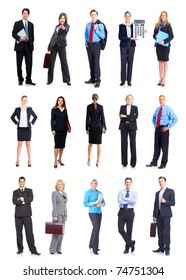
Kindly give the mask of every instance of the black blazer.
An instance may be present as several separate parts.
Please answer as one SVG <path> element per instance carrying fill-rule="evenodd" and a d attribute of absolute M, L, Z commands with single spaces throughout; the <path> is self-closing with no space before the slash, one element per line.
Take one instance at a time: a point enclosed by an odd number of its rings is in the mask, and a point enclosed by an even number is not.
<path fill-rule="evenodd" d="M 23 195 L 20 189 L 20 188 L 13 192 L 13 196 L 12 201 L 15 206 L 16 204 L 15 211 L 15 217 L 21 217 L 32 216 L 31 203 L 33 200 L 33 194 L 32 189 L 26 188 L 25 189 L 23 193 Z M 17 199 L 21 197 L 24 197 L 24 205 L 23 202 L 20 200 Z"/>
<path fill-rule="evenodd" d="M 127 32 L 126 25 L 124 24 L 120 24 L 119 27 L 119 32 L 118 36 L 120 41 L 120 47 L 127 47 L 129 41 L 130 43 L 131 41 L 131 47 L 135 47 L 136 45 L 136 44 L 135 40 L 129 40 L 131 39 L 127 37 Z M 131 30 L 131 37 L 133 37 L 133 22 L 130 26 Z"/>
<path fill-rule="evenodd" d="M 161 27 L 160 31 L 161 29 L 161 31 L 169 34 L 169 37 L 166 39 L 164 41 L 165 45 L 167 43 L 169 43 L 169 46 L 171 46 L 171 43 L 170 42 L 174 37 L 172 29 L 171 24 L 168 24 L 168 25 Z M 156 28 L 155 26 L 153 37 L 155 40 L 156 38 L 155 36 L 158 34 L 159 28 Z M 155 46 L 157 45 L 155 42 Z"/>
<path fill-rule="evenodd" d="M 126 115 L 128 116 L 125 118 L 121 118 L 120 120 L 119 129 L 121 130 L 125 130 L 126 128 L 130 130 L 137 130 L 137 124 L 136 120 L 138 117 L 138 107 L 133 105 L 131 107 L 130 115 L 127 115 L 127 109 L 127 105 L 123 105 L 120 107 L 120 111 L 119 115 L 122 114 Z M 125 123 L 127 122 L 128 124 Z"/>
<path fill-rule="evenodd" d="M 69 127 L 70 125 L 68 118 L 67 110 L 65 109 L 61 112 L 59 108 L 57 107 L 58 108 L 53 108 L 51 111 L 51 131 L 62 131 L 67 130 L 67 122 L 69 123 Z"/>
<path fill-rule="evenodd" d="M 162 203 L 161 206 L 160 212 L 161 216 L 169 217 L 173 217 L 172 216 L 171 206 L 174 206 L 175 204 L 175 194 L 173 189 L 166 188 L 163 194 L 163 197 L 166 201 L 166 203 Z M 157 193 L 156 191 L 155 198 L 153 214 L 153 217 L 158 217 L 159 207 L 159 193 L 161 191 L 158 191 Z"/>
<path fill-rule="evenodd" d="M 64 30 L 61 28 L 58 29 L 58 33 L 55 26 L 55 28 L 54 32 L 50 40 L 48 47 L 48 51 L 51 51 L 52 48 L 55 44 L 60 47 L 64 47 L 67 46 L 66 37 L 67 34 L 69 30 L 70 26 L 68 24 L 64 27 L 67 29 Z"/>
<path fill-rule="evenodd" d="M 92 104 L 87 105 L 86 122 L 86 130 L 88 130 L 92 127 L 100 127 L 102 130 L 102 128 L 107 129 L 106 126 L 106 124 L 104 114 L 103 106 L 97 103 L 97 107 L 96 110 L 92 102 Z"/>
<path fill-rule="evenodd" d="M 25 42 L 23 41 L 19 43 L 16 42 L 19 41 L 20 38 L 21 37 L 16 34 L 23 29 L 24 29 L 24 25 L 22 20 L 19 21 L 15 22 L 14 25 L 12 32 L 12 36 L 15 40 L 15 44 L 14 49 L 16 51 L 23 51 Z M 34 47 L 34 27 L 33 23 L 32 23 L 28 21 L 28 32 L 29 38 L 28 45 L 31 51 L 33 51 Z"/>
<path fill-rule="evenodd" d="M 27 119 L 28 127 L 31 131 L 31 124 L 33 124 L 34 124 L 37 118 L 37 116 L 34 111 L 33 111 L 31 107 L 27 107 Z M 19 127 L 19 123 L 16 119 L 15 117 L 18 117 L 16 118 L 20 121 L 21 108 L 19 107 L 17 107 L 13 113 L 11 117 L 11 119 L 17 126 L 18 129 Z M 33 118 L 31 122 L 32 123 L 30 123 L 29 119 L 30 121 L 31 116 L 33 116 Z"/>

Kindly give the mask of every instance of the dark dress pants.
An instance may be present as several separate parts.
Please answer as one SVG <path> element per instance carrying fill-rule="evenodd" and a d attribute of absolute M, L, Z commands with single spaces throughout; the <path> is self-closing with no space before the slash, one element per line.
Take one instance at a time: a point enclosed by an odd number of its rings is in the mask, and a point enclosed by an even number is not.
<path fill-rule="evenodd" d="M 70 82 L 70 75 L 67 61 L 66 48 L 67 47 L 58 47 L 56 44 L 54 47 L 53 45 L 51 52 L 51 56 L 50 65 L 48 71 L 48 82 L 51 83 L 53 82 L 54 73 L 54 69 L 56 58 L 57 53 L 58 53 L 60 60 L 61 65 L 62 79 L 64 83 Z"/>
<path fill-rule="evenodd" d="M 158 242 L 159 248 L 166 250 L 164 251 L 169 251 L 170 249 L 170 217 L 166 217 L 159 215 L 157 219 L 158 238 Z"/>
<path fill-rule="evenodd" d="M 129 135 L 130 142 L 130 146 L 131 156 L 130 165 L 133 167 L 135 167 L 136 163 L 136 130 L 130 130 L 126 128 L 125 130 L 121 130 L 121 161 L 123 166 L 127 166 L 128 162 L 128 137 Z"/>
<path fill-rule="evenodd" d="M 162 154 L 161 165 L 167 166 L 166 165 L 168 161 L 168 156 L 169 138 L 169 130 L 168 130 L 165 132 L 162 131 L 163 126 L 160 126 L 155 129 L 154 142 L 154 153 L 152 163 L 155 165 L 157 165 L 157 162 L 159 158 L 161 150 L 162 148 Z"/>
<path fill-rule="evenodd" d="M 135 214 L 133 210 L 134 209 L 126 209 L 120 208 L 119 212 L 118 213 L 118 230 L 124 240 L 126 244 L 126 249 L 130 249 L 129 248 L 131 244 L 132 236 L 133 223 Z M 125 228 L 125 223 L 126 225 L 126 231 Z"/>
<path fill-rule="evenodd" d="M 90 76 L 92 81 L 100 81 L 100 74 L 101 76 L 100 67 L 100 56 L 101 46 L 99 42 L 97 43 L 92 43 L 88 44 L 87 51 L 88 58 L 89 62 L 90 72 Z"/>
<path fill-rule="evenodd" d="M 90 240 L 89 244 L 89 248 L 92 248 L 94 253 L 98 251 L 99 243 L 99 233 L 101 224 L 102 214 L 100 213 L 94 214 L 96 213 L 89 213 L 89 216 L 92 223 L 93 228 L 92 231 Z"/>
<path fill-rule="evenodd" d="M 19 82 L 23 82 L 24 79 L 22 73 L 22 67 L 23 57 L 25 57 L 26 71 L 26 80 L 28 83 L 31 82 L 32 66 L 32 52 L 29 47 L 28 43 L 24 43 L 24 47 L 22 51 L 16 51 L 16 55 L 17 69 L 17 74 Z"/>
<path fill-rule="evenodd" d="M 131 82 L 132 74 L 133 61 L 134 57 L 135 47 L 131 47 L 129 44 L 127 47 L 120 47 L 120 51 L 121 67 L 121 81 L 124 82 L 127 80 L 129 82 Z"/>
<path fill-rule="evenodd" d="M 25 216 L 27 217 L 15 217 L 15 222 L 17 238 L 17 246 L 19 251 L 23 251 L 23 236 L 22 232 L 23 230 L 23 225 L 25 229 L 27 243 L 29 248 L 30 252 L 35 252 L 36 250 L 33 233 L 32 224 L 32 220 L 30 216 Z"/>

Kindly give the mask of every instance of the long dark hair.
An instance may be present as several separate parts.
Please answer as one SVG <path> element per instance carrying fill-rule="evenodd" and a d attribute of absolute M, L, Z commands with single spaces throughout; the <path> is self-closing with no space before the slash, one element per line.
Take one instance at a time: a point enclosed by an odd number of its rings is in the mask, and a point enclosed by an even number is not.
<path fill-rule="evenodd" d="M 67 110 L 66 105 L 65 98 L 63 96 L 59 96 L 56 101 L 55 106 L 52 108 L 57 108 L 58 106 L 58 102 L 60 98 L 63 99 L 63 103 L 62 107 L 66 110 Z"/>
<path fill-rule="evenodd" d="M 60 13 L 59 17 L 58 18 L 58 22 L 64 15 L 65 21 L 64 27 L 65 25 L 66 27 L 68 23 L 67 14 L 65 13 Z M 58 23 L 57 27 L 60 26 L 60 23 Z"/>

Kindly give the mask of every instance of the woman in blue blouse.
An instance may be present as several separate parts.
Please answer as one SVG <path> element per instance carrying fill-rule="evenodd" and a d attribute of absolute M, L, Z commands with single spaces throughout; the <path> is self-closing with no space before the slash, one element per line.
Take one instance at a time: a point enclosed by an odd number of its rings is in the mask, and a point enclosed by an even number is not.
<path fill-rule="evenodd" d="M 92 249 L 94 254 L 98 255 L 99 248 L 98 250 L 99 244 L 99 234 L 101 223 L 102 215 L 102 211 L 101 207 L 105 206 L 105 202 L 103 196 L 101 192 L 97 190 L 98 183 L 96 179 L 93 179 L 90 184 L 91 188 L 87 191 L 85 192 L 84 199 L 84 205 L 85 207 L 89 207 L 89 216 L 92 223 L 93 227 L 89 244 L 89 248 Z"/>

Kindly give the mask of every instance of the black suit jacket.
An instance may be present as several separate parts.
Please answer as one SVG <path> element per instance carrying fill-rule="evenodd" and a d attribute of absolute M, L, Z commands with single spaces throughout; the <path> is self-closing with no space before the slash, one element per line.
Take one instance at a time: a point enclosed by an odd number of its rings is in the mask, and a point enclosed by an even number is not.
<path fill-rule="evenodd" d="M 97 103 L 97 107 L 96 110 L 92 102 L 92 104 L 87 105 L 86 122 L 86 130 L 89 130 L 91 126 L 92 127 L 98 127 L 106 129 L 106 124 L 104 114 L 103 106 Z"/>
<path fill-rule="evenodd" d="M 27 116 L 28 128 L 31 129 L 31 124 L 33 124 L 34 124 L 37 118 L 37 116 L 34 112 L 31 107 L 27 107 Z M 18 119 L 20 121 L 21 108 L 19 107 L 17 107 L 13 113 L 11 117 L 11 120 L 17 125 L 17 129 L 19 126 L 19 122 L 17 120 Z M 31 123 L 29 121 L 31 117 L 32 115 L 33 117 L 33 119 L 32 119 Z M 17 119 L 16 118 L 14 117 L 17 117 Z"/>
<path fill-rule="evenodd" d="M 55 44 L 60 47 L 65 47 L 67 44 L 66 40 L 66 36 L 69 30 L 70 26 L 68 24 L 64 27 L 67 29 L 64 30 L 61 28 L 58 29 L 58 33 L 56 29 L 58 27 L 55 27 L 55 29 L 48 46 L 48 50 L 51 51 L 52 48 Z"/>
<path fill-rule="evenodd" d="M 62 131 L 67 130 L 67 121 L 70 127 L 70 123 L 69 123 L 67 110 L 65 109 L 61 112 L 59 108 L 57 107 L 58 108 L 53 108 L 51 111 L 51 131 Z"/>
<path fill-rule="evenodd" d="M 14 50 L 19 52 L 23 51 L 25 42 L 24 41 L 17 43 L 17 40 L 18 42 L 20 38 L 21 37 L 16 34 L 23 29 L 24 29 L 24 25 L 22 20 L 19 21 L 15 22 L 14 25 L 12 32 L 12 36 L 15 40 L 15 45 Z M 29 20 L 28 23 L 28 32 L 29 38 L 28 45 L 31 51 L 33 51 L 34 47 L 34 25 Z"/>
<path fill-rule="evenodd" d="M 127 37 L 127 32 L 126 25 L 124 24 L 120 24 L 119 27 L 119 32 L 118 36 L 120 41 L 120 47 L 127 47 L 129 41 L 130 43 L 131 41 L 131 47 L 135 47 L 136 45 L 136 44 L 135 40 L 129 40 L 131 39 Z M 130 25 L 131 31 L 131 37 L 133 37 L 133 24 Z"/>
<path fill-rule="evenodd" d="M 161 31 L 169 34 L 169 37 L 166 39 L 164 41 L 165 45 L 167 43 L 169 43 L 170 46 L 171 44 L 170 42 L 174 37 L 171 25 L 172 24 L 168 24 L 168 25 L 161 27 L 160 31 L 161 29 Z M 153 37 L 155 40 L 156 38 L 155 36 L 158 34 L 159 28 L 156 28 L 155 26 Z"/>
<path fill-rule="evenodd" d="M 32 189 L 26 188 L 25 189 L 23 193 L 23 195 L 20 189 L 20 188 L 13 192 L 13 196 L 12 200 L 14 205 L 16 205 L 15 210 L 15 217 L 21 217 L 32 216 L 31 203 L 33 200 L 33 194 Z M 24 197 L 24 203 L 20 200 L 19 199 L 20 197 Z"/>
<path fill-rule="evenodd" d="M 119 115 L 122 114 L 126 115 L 128 116 L 125 118 L 121 118 L 120 121 L 119 129 L 121 130 L 125 130 L 126 128 L 130 130 L 137 130 L 137 124 L 136 120 L 138 117 L 138 107 L 133 105 L 131 107 L 130 115 L 127 115 L 127 109 L 127 105 L 123 105 L 120 107 L 120 111 Z M 125 123 L 128 122 L 128 124 Z"/>
<path fill-rule="evenodd" d="M 168 217 L 172 217 L 172 213 L 171 206 L 174 206 L 175 204 L 175 194 L 173 189 L 166 188 L 163 194 L 163 198 L 167 201 L 165 203 L 161 203 L 160 214 L 162 216 Z M 161 191 L 158 191 L 157 193 L 156 191 L 155 198 L 153 214 L 153 217 L 157 218 L 158 217 L 159 209 L 159 193 Z"/>

